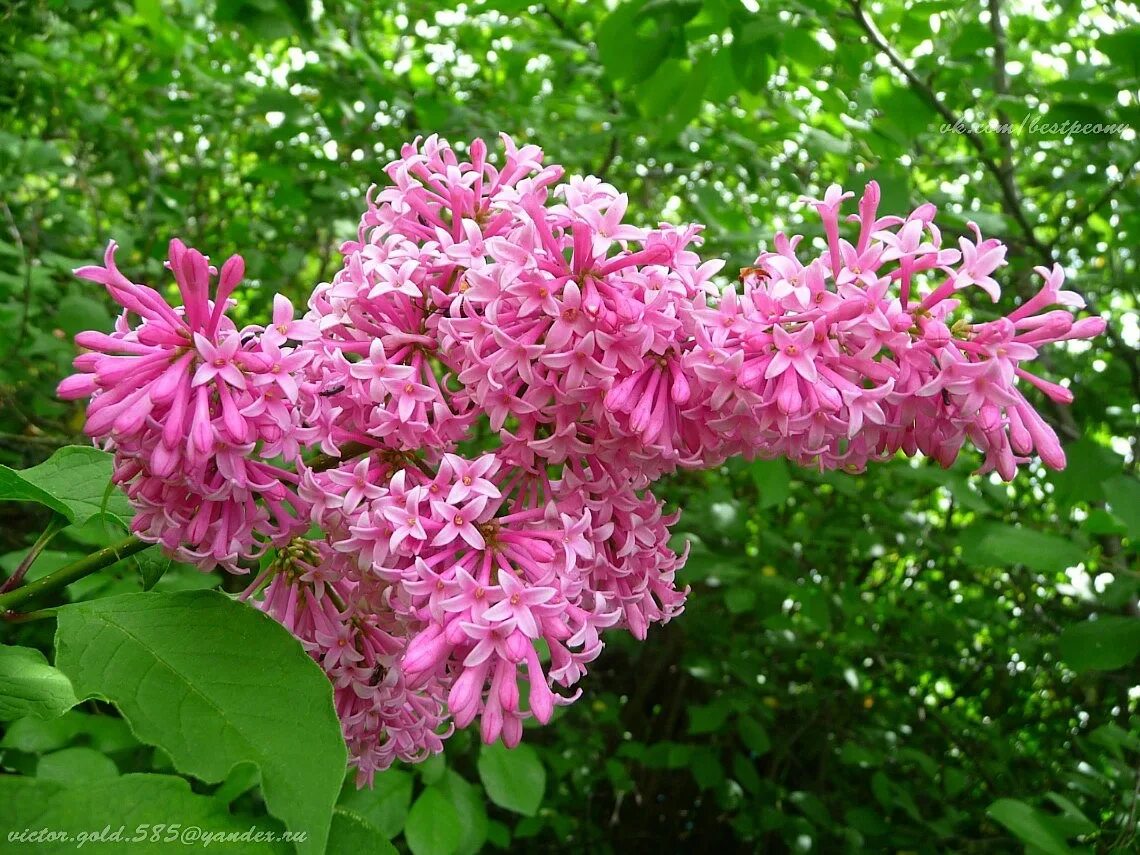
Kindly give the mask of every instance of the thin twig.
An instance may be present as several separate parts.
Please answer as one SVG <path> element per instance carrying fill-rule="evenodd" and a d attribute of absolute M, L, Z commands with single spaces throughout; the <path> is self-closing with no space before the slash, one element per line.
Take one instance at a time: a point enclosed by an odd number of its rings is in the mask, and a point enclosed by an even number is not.
<path fill-rule="evenodd" d="M 24 271 L 23 302 L 20 324 L 13 352 L 20 353 L 27 334 L 32 288 L 32 262 L 31 251 L 25 241 L 12 212 L 6 201 L 0 199 L 0 209 L 4 214 L 11 234 L 22 257 Z"/>
<path fill-rule="evenodd" d="M 1031 248 L 1045 265 L 1052 265 L 1057 256 L 1055 248 L 1045 243 L 1037 237 L 1022 204 L 1013 173 L 1012 142 L 1007 153 L 1010 169 L 1004 169 L 979 134 L 938 97 L 930 85 L 919 77 L 893 48 L 865 12 L 862 0 L 848 0 L 855 20 L 864 31 L 870 41 L 896 70 L 904 77 L 911 89 L 948 123 L 961 128 L 963 136 L 977 152 L 982 166 L 997 179 L 1002 210 L 1018 225 L 1027 246 Z M 1105 333 L 1107 349 L 1124 364 L 1130 376 L 1130 385 L 1134 394 L 1140 398 L 1140 357 L 1135 350 L 1122 343 L 1110 327 Z M 1004 61 L 1004 30 L 1001 25 L 997 0 L 989 0 L 991 7 L 991 28 L 1000 44 L 995 50 L 995 57 L 1000 52 Z M 1069 282 L 1066 287 L 1083 298 L 1090 313 L 1100 315 L 1095 300 Z M 1127 181 L 1132 167 L 1118 186 L 1108 188 L 1102 199 L 1094 204 L 1098 207 L 1107 203 Z M 995 79 L 995 86 L 1009 87 L 1002 61 L 1000 81 Z M 1087 217 L 1094 212 L 1090 208 Z"/>
<path fill-rule="evenodd" d="M 9 591 L 19 585 L 35 561 L 57 533 L 64 528 L 65 521 L 63 517 L 55 515 L 30 549 L 28 554 L 21 562 L 11 576 L 0 585 L 0 594 Z"/>
<path fill-rule="evenodd" d="M 1036 235 L 1021 205 L 1018 192 L 1010 174 L 1003 170 L 980 135 L 968 124 L 963 124 L 961 118 L 940 99 L 931 87 L 916 74 L 886 40 L 883 35 L 865 13 L 861 0 L 849 0 L 856 21 L 863 29 L 872 43 L 896 70 L 901 73 L 914 92 L 930 105 L 948 124 L 962 127 L 962 134 L 978 153 L 981 164 L 996 178 L 1002 197 L 1002 207 L 1017 223 L 1027 244 L 1033 248 L 1046 264 L 1052 264 L 1053 252 Z"/>

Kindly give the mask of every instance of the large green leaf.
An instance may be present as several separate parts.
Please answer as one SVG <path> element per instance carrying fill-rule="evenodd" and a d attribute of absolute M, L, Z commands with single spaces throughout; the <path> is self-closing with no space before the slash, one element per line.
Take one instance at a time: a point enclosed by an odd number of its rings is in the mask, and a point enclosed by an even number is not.
<path fill-rule="evenodd" d="M 322 852 L 345 768 L 346 752 L 331 700 L 331 687 L 323 673 L 285 629 L 266 616 L 219 593 L 204 591 L 169 594 L 136 593 L 66 606 L 59 611 L 56 643 L 58 668 L 71 677 L 79 697 L 101 697 L 116 704 L 141 740 L 163 748 L 178 769 L 208 782 L 221 782 L 236 763 L 249 762 L 259 767 L 267 808 L 293 831 L 307 833 L 299 852 Z"/>
<path fill-rule="evenodd" d="M 782 459 L 765 460 L 759 459 L 749 463 L 749 471 L 759 492 L 758 507 L 766 508 L 783 504 L 791 493 L 791 477 L 787 463 Z"/>
<path fill-rule="evenodd" d="M 413 855 L 455 855 L 462 840 L 463 831 L 458 813 L 446 796 L 432 785 L 426 788 L 416 800 L 410 811 L 405 828 L 405 839 Z"/>
<path fill-rule="evenodd" d="M 394 855 L 397 851 L 382 832 L 363 817 L 338 805 L 335 809 L 328 841 L 328 853 L 368 853 L 368 855 Z"/>
<path fill-rule="evenodd" d="M 633 0 L 621 4 L 608 15 L 598 30 L 597 41 L 599 57 L 610 77 L 631 84 L 636 84 L 652 76 L 668 56 L 684 56 L 685 36 L 682 24 L 693 17 L 700 9 L 701 3 L 694 0 Z"/>
<path fill-rule="evenodd" d="M 1060 572 L 1087 559 L 1086 551 L 1073 541 L 1051 534 L 1024 527 L 1004 524 L 985 524 L 971 527 L 963 532 L 960 540 L 963 550 L 963 558 L 970 564 L 976 566 L 1007 566 L 1017 564 L 1043 572 Z"/>
<path fill-rule="evenodd" d="M 48 663 L 42 652 L 31 648 L 12 646 L 0 647 L 0 720 L 11 720 L 28 716 L 44 719 L 54 718 L 78 703 L 70 682 L 63 673 Z"/>
<path fill-rule="evenodd" d="M 498 742 L 481 748 L 478 763 L 478 772 L 489 797 L 495 804 L 512 811 L 529 816 L 535 815 L 544 795 L 546 780 L 546 771 L 533 748 L 523 743 L 511 750 Z"/>
<path fill-rule="evenodd" d="M 249 840 L 250 819 L 232 816 L 209 797 L 193 793 L 187 780 L 169 775 L 131 774 L 120 777 L 86 781 L 70 788 L 53 781 L 0 776 L 0 830 L 17 832 L 46 829 L 69 838 L 28 843 L 23 848 L 36 853 L 74 853 L 82 842 L 93 851 L 124 854 L 196 848 L 204 845 L 204 833 L 234 835 L 210 844 L 227 853 L 287 852 L 287 847 Z M 275 825 L 266 822 L 264 828 L 255 826 L 255 833 L 280 834 Z"/>
<path fill-rule="evenodd" d="M 435 786 L 448 800 L 457 813 L 461 830 L 461 838 L 456 850 L 456 855 L 473 855 L 480 852 L 487 838 L 488 822 L 484 793 L 454 771 L 449 769 Z"/>
<path fill-rule="evenodd" d="M 742 716 L 738 721 L 738 732 L 745 745 L 757 756 L 767 753 L 771 748 L 770 738 L 764 726 L 757 720 L 749 716 Z"/>
<path fill-rule="evenodd" d="M 1016 837 L 1029 846 L 1034 847 L 1047 855 L 1069 855 L 1072 851 L 1065 841 L 1050 825 L 1048 815 L 1019 800 L 1007 798 L 1003 798 L 992 803 L 986 812 L 989 816 L 1004 826 Z"/>
<path fill-rule="evenodd" d="M 1109 616 L 1068 626 L 1060 635 L 1060 648 L 1062 657 L 1069 666 L 1078 671 L 1097 670 L 1112 670 L 1126 666 L 1140 655 L 1140 618 L 1132 617 Z"/>
<path fill-rule="evenodd" d="M 766 85 L 776 64 L 780 43 L 776 37 L 778 30 L 773 27 L 771 21 L 749 19 L 746 23 L 733 29 L 734 39 L 729 49 L 732 70 L 738 84 L 749 92 L 757 93 L 762 91 Z"/>
<path fill-rule="evenodd" d="M 411 773 L 392 768 L 377 774 L 371 788 L 357 789 L 351 781 L 345 784 L 338 806 L 363 817 L 367 822 L 380 830 L 386 838 L 392 839 L 402 830 L 411 805 L 414 777 Z"/>
<path fill-rule="evenodd" d="M 60 717 L 46 720 L 33 717 L 22 718 L 10 723 L 0 741 L 0 748 L 9 748 L 28 753 L 42 753 L 62 748 L 77 739 L 82 739 L 96 749 L 106 752 L 119 751 L 137 747 L 138 743 L 124 720 L 118 716 L 86 713 L 73 709 Z"/>
<path fill-rule="evenodd" d="M 0 464 L 0 500 L 35 502 L 49 507 L 61 514 L 74 524 L 81 524 L 103 511 L 121 519 L 128 519 L 132 511 L 124 496 L 116 490 L 108 492 L 112 471 L 112 455 L 95 448 L 82 446 L 68 446 L 58 450 L 47 460 L 37 466 L 18 471 Z"/>
<path fill-rule="evenodd" d="M 36 770 L 36 777 L 41 780 L 50 780 L 69 786 L 97 780 L 118 777 L 119 771 L 114 761 L 102 752 L 86 746 L 75 746 L 44 755 L 39 759 Z"/>

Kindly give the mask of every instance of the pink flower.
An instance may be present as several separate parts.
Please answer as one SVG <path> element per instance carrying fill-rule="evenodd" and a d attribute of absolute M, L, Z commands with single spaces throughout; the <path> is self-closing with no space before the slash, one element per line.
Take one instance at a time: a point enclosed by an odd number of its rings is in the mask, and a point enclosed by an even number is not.
<path fill-rule="evenodd" d="M 536 639 L 540 634 L 538 624 L 532 611 L 532 607 L 544 605 L 557 595 L 556 589 L 549 587 L 525 587 L 514 574 L 500 570 L 498 578 L 503 598 L 483 614 L 483 619 L 490 622 L 511 621 L 529 638 Z"/>
<path fill-rule="evenodd" d="M 475 524 L 487 503 L 486 496 L 477 496 L 460 507 L 441 501 L 432 503 L 433 516 L 444 524 L 433 540 L 432 545 L 437 546 L 454 542 L 457 538 L 461 538 L 474 549 L 483 549 L 486 545 L 483 537 Z"/>
<path fill-rule="evenodd" d="M 1034 452 L 1051 468 L 1066 463 L 1058 439 L 1029 401 L 1040 393 L 1061 404 L 1073 398 L 1068 386 L 1027 370 L 1045 344 L 1101 334 L 1103 318 L 1072 318 L 1080 297 L 1063 290 L 1063 270 L 1038 268 L 1044 287 L 1004 318 L 972 320 L 957 293 L 974 284 L 995 296 L 1006 247 L 979 234 L 944 249 L 933 204 L 922 204 L 907 217 L 879 216 L 880 188 L 871 181 L 851 218 L 859 233 L 841 235 L 842 207 L 851 195 L 835 184 L 811 204 L 822 220 L 828 248 L 811 257 L 802 236 L 779 234 L 730 291 L 711 281 L 720 262 L 700 260 L 700 226 L 637 227 L 624 222 L 628 198 L 596 177 L 564 179 L 535 146 L 518 147 L 506 137 L 495 162 L 479 140 L 462 156 L 437 136 L 410 142 L 386 169 L 389 185 L 369 192 L 356 237 L 343 245 L 343 267 L 311 293 L 303 318 L 279 295 L 268 326 L 237 329 L 226 314 L 244 266 L 236 255 L 216 270 L 201 253 L 172 241 L 168 261 L 183 301 L 179 308 L 117 270 L 112 242 L 101 265 L 77 273 L 103 285 L 124 310 L 113 331 L 81 333 L 75 374 L 59 385 L 64 398 L 89 398 L 85 431 L 115 454 L 115 475 L 137 511 L 131 526 L 140 536 L 207 570 L 265 566 L 243 594 L 289 629 L 326 672 L 359 783 L 398 760 L 415 762 L 440 751 L 453 729 L 478 722 L 483 740 L 518 744 L 526 717 L 548 723 L 556 705 L 573 702 L 589 666 L 615 630 L 640 638 L 682 613 L 688 591 L 676 578 L 686 558 L 670 549 L 670 528 L 677 520 L 651 492 L 652 481 L 673 470 L 718 465 L 737 453 L 853 472 L 902 452 L 950 465 L 968 442 L 983 455 L 982 469 L 1009 479 Z M 322 534 L 299 539 L 315 523 Z"/>
<path fill-rule="evenodd" d="M 764 374 L 765 378 L 769 379 L 779 376 L 791 368 L 809 383 L 817 381 L 818 376 L 812 357 L 815 347 L 815 332 L 813 326 L 805 324 L 803 328 L 793 333 L 789 333 L 781 326 L 776 326 L 773 331 L 775 352 Z"/>
<path fill-rule="evenodd" d="M 962 253 L 962 267 L 955 277 L 955 288 L 961 288 L 971 284 L 979 286 L 989 294 L 995 303 L 1000 297 L 1000 287 L 990 274 L 1005 262 L 1006 247 L 995 239 L 983 240 L 980 231 L 975 223 L 971 221 L 967 224 L 975 232 L 976 242 L 972 243 L 964 237 L 958 238 Z"/>
<path fill-rule="evenodd" d="M 276 294 L 273 299 L 272 322 L 265 330 L 265 337 L 278 343 L 285 340 L 306 341 L 317 339 L 320 335 L 320 331 L 317 325 L 311 321 L 295 319 L 294 309 L 291 302 L 284 295 Z"/>
<path fill-rule="evenodd" d="M 354 378 L 369 381 L 369 395 L 372 400 L 378 402 L 382 401 L 396 388 L 401 384 L 406 384 L 413 372 L 410 366 L 389 363 L 381 338 L 371 340 L 367 359 L 349 365 L 348 372 Z M 406 415 L 400 417 L 407 419 Z"/>
<path fill-rule="evenodd" d="M 383 495 L 387 492 L 384 488 L 370 481 L 370 470 L 371 462 L 369 458 L 364 458 L 357 463 L 350 472 L 334 469 L 328 473 L 329 480 L 334 484 L 345 489 L 341 502 L 341 511 L 345 514 L 351 514 L 360 504 L 363 500 L 376 498 Z"/>

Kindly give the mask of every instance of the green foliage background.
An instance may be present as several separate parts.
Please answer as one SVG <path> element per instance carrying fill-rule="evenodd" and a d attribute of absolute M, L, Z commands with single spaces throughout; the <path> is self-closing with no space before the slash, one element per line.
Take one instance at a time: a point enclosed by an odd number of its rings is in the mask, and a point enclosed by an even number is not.
<path fill-rule="evenodd" d="M 581 699 L 507 758 L 460 733 L 442 759 L 382 776 L 375 792 L 346 792 L 334 818 L 332 852 L 376 832 L 418 855 L 479 850 L 637 851 L 661 846 L 706 851 L 1062 852 L 1136 851 L 1140 752 L 1137 592 L 1140 587 L 1140 488 L 1135 463 L 1140 390 L 1136 285 L 1140 16 L 1134 3 L 770 0 L 367 2 L 363 0 L 14 0 L 0 8 L 0 462 L 21 469 L 80 439 L 82 412 L 52 395 L 74 355 L 74 332 L 111 326 L 113 309 L 95 287 L 72 279 L 70 268 L 97 260 L 110 236 L 121 243 L 120 265 L 141 281 L 161 281 L 166 240 L 177 235 L 217 257 L 244 252 L 250 278 L 241 309 L 256 320 L 279 289 L 299 303 L 338 267 L 337 242 L 353 235 L 364 192 L 407 139 L 436 131 L 456 142 L 508 132 L 576 172 L 594 172 L 629 193 L 633 219 L 706 222 L 706 254 L 743 267 L 778 229 L 800 226 L 799 195 L 878 179 L 888 211 L 934 200 L 950 236 L 972 219 L 1011 245 L 1003 307 L 1026 295 L 1033 266 L 1059 260 L 1111 332 L 1096 344 L 1056 348 L 1041 360 L 1053 378 L 1069 377 L 1078 402 L 1067 410 L 1041 405 L 1065 441 L 1071 466 L 1060 474 L 1029 466 L 1011 486 L 969 475 L 976 459 L 947 470 L 898 462 L 857 477 L 806 471 L 775 462 L 741 463 L 672 479 L 663 493 L 684 512 L 676 543 L 691 542 L 689 609 L 642 645 L 618 638 L 593 668 Z M 58 720 L 17 719 L 0 739 L 2 771 L 41 776 L 39 799 L 93 780 L 116 800 L 147 783 L 135 773 L 188 771 L 132 737 L 111 705 L 90 700 Z M 216 586 L 219 580 L 176 569 L 162 576 L 146 553 L 67 589 L 73 600 L 137 591 L 161 575 L 157 591 Z M 266 816 L 258 778 L 239 767 L 219 786 L 192 779 L 194 793 L 164 778 L 170 803 L 189 816 L 206 794 L 232 816 Z M 51 515 L 29 504 L 0 503 L 0 568 L 11 573 Z M 100 518 L 65 528 L 39 559 L 33 578 L 121 535 Z M 0 626 L 6 641 L 51 651 L 51 620 Z M 1070 134 L 1031 123 L 1121 124 L 1115 132 Z M 959 121 L 987 125 L 978 131 L 942 130 Z"/>

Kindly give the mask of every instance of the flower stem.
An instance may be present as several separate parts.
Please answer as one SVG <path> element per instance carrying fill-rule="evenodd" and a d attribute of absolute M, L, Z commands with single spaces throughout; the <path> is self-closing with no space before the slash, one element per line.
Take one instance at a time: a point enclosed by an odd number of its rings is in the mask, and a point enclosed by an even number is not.
<path fill-rule="evenodd" d="M 0 595 L 0 616 L 45 593 L 56 590 L 105 568 L 124 558 L 142 551 L 151 545 L 132 535 L 116 543 L 101 549 L 24 586 Z"/>

